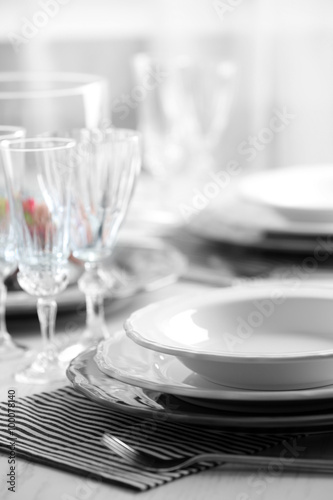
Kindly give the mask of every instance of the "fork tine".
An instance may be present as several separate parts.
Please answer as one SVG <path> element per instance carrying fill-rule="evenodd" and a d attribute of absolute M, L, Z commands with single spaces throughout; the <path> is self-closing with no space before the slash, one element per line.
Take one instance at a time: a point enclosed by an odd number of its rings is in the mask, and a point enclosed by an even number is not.
<path fill-rule="evenodd" d="M 108 447 L 112 449 L 112 451 L 123 458 L 124 458 L 128 459 L 132 461 L 136 461 L 137 459 L 137 452 L 128 445 L 126 443 L 122 442 L 117 438 L 114 436 L 108 434 L 104 434 L 102 440 Z"/>
<path fill-rule="evenodd" d="M 156 467 L 156 457 L 148 454 L 142 451 L 136 450 L 121 440 L 109 434 L 105 433 L 102 438 L 102 442 L 108 447 L 112 449 L 112 451 L 122 458 L 132 463 L 141 467 Z"/>

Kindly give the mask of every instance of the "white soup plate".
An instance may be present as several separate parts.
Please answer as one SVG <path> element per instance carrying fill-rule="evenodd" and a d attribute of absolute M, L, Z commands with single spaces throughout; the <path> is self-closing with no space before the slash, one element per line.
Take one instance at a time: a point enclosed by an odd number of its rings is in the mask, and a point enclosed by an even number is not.
<path fill-rule="evenodd" d="M 333 295 L 332 289 L 307 286 L 294 287 L 289 284 L 273 282 L 259 286 L 244 285 L 213 291 L 209 293 L 181 296 L 150 305 L 133 313 L 124 325 L 127 335 L 138 344 L 152 350 L 175 356 L 189 369 L 216 383 L 231 387 L 254 390 L 298 390 L 326 386 L 333 383 Z"/>

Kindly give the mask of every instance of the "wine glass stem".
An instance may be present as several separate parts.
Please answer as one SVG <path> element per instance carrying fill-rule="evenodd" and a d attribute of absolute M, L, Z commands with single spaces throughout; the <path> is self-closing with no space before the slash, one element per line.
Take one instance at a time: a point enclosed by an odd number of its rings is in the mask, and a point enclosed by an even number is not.
<path fill-rule="evenodd" d="M 56 347 L 54 343 L 54 336 L 55 322 L 57 310 L 57 304 L 55 300 L 51 299 L 39 298 L 37 302 L 37 311 L 41 329 L 42 338 L 44 346 L 44 350 L 49 360 L 57 360 L 57 351 Z"/>
<path fill-rule="evenodd" d="M 0 280 L 0 339 L 4 340 L 9 335 L 7 331 L 6 320 L 6 307 L 7 289 L 3 281 L 4 280 Z"/>
<path fill-rule="evenodd" d="M 104 312 L 104 299 L 102 295 L 96 294 L 91 294 L 87 293 L 86 296 L 87 325 L 89 330 L 95 333 L 97 329 L 103 325 L 105 321 Z"/>

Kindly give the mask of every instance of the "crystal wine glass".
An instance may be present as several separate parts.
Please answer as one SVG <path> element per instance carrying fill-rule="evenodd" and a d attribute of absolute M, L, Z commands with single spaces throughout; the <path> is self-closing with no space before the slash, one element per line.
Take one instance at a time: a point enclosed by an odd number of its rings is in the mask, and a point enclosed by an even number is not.
<path fill-rule="evenodd" d="M 86 328 L 77 346 L 77 350 L 109 336 L 104 317 L 104 309 L 103 305 L 105 293 L 112 291 L 112 276 L 101 269 L 100 263 L 111 255 L 116 242 L 118 231 L 125 217 L 141 165 L 141 147 L 140 134 L 133 130 L 108 128 L 103 130 L 91 130 L 83 129 L 75 131 L 71 134 L 77 142 L 76 159 L 79 165 L 79 174 L 73 187 L 72 206 L 72 252 L 74 257 L 84 263 L 85 272 L 78 282 L 79 288 L 84 292 L 86 299 Z"/>
<path fill-rule="evenodd" d="M 30 138 L 28 139 L 9 139 L 0 143 L 8 191 L 11 214 L 17 243 L 18 267 L 19 267 L 18 282 L 26 292 L 37 297 L 37 309 L 44 346 L 43 351 L 39 353 L 31 365 L 23 371 L 16 374 L 16 379 L 21 382 L 34 383 L 46 383 L 64 378 L 66 368 L 60 363 L 57 349 L 54 343 L 54 330 L 57 306 L 54 297 L 65 289 L 68 283 L 68 259 L 70 252 L 70 209 L 71 179 L 75 161 L 71 156 L 76 144 L 72 139 L 50 138 Z"/>
<path fill-rule="evenodd" d="M 10 222 L 10 215 L 8 199 L 2 165 L 0 165 L 0 359 L 10 359 L 22 355 L 25 351 L 25 349 L 15 344 L 7 330 L 6 321 L 6 305 L 7 289 L 4 282 L 6 278 L 14 272 L 17 268 L 16 247 L 12 224 Z M 25 133 L 24 129 L 20 127 L 8 126 L 0 126 L 0 141 L 11 138 L 17 138 L 24 137 Z"/>

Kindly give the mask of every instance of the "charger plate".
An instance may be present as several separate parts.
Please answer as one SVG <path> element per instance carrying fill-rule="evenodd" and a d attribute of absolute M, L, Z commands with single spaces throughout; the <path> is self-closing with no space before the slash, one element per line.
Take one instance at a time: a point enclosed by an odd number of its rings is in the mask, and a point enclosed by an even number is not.
<path fill-rule="evenodd" d="M 118 381 L 100 372 L 94 360 L 96 352 L 96 347 L 92 347 L 75 358 L 70 364 L 66 374 L 76 390 L 102 406 L 114 409 L 145 418 L 162 419 L 170 421 L 187 423 L 200 426 L 212 426 L 217 428 L 237 430 L 241 432 L 249 431 L 261 433 L 268 431 L 280 432 L 321 432 L 333 429 L 333 408 L 316 408 L 315 410 L 301 412 L 299 409 L 288 413 L 270 414 L 259 413 L 253 405 L 251 411 L 238 412 L 234 410 L 207 408 L 180 399 L 172 395 L 163 393 L 159 391 L 148 391 L 141 388 Z M 308 400 L 308 409 L 311 404 Z"/>

